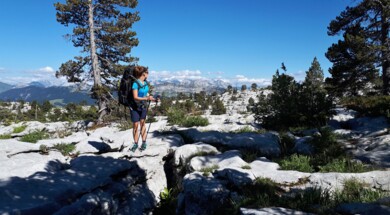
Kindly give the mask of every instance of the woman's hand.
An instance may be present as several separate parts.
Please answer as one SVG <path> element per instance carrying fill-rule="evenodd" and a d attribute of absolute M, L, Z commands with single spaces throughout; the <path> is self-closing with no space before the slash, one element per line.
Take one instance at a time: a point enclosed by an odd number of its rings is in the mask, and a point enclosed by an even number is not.
<path fill-rule="evenodd" d="M 156 101 L 156 99 L 152 96 L 148 96 L 147 99 L 149 101 Z"/>

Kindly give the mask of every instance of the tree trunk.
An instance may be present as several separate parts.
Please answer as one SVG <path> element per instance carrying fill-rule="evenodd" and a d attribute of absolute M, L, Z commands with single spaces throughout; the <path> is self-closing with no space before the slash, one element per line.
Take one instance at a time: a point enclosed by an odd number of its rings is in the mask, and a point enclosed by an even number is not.
<path fill-rule="evenodd" d="M 98 93 L 96 93 L 98 102 L 99 113 L 98 124 L 102 123 L 103 122 L 103 118 L 107 113 L 107 102 L 105 98 L 103 93 L 101 93 L 102 86 L 100 72 L 101 70 L 99 65 L 96 46 L 95 39 L 94 13 L 93 3 L 92 0 L 89 0 L 89 11 L 88 15 L 90 38 L 90 43 L 91 47 L 90 47 L 92 63 L 92 69 L 94 81 L 94 91 L 98 90 Z"/>
<path fill-rule="evenodd" d="M 389 17 L 388 18 L 386 12 L 387 11 L 382 11 L 382 15 L 381 20 L 382 24 L 381 29 L 381 33 L 382 55 L 382 70 L 383 90 L 383 95 L 389 95 L 390 91 L 390 82 L 389 84 L 390 78 L 390 52 L 389 47 L 390 43 L 389 38 L 389 33 L 390 25 L 388 21 Z M 383 10 L 386 10 L 386 8 L 383 8 Z"/>

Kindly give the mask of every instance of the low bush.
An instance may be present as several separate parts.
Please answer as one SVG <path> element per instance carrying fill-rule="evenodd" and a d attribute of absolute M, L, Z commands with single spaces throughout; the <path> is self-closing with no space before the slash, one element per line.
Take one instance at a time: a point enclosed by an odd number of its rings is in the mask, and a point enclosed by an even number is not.
<path fill-rule="evenodd" d="M 71 152 L 75 150 L 76 146 L 72 144 L 58 143 L 60 144 L 56 144 L 52 147 L 55 149 L 56 149 L 62 153 L 62 155 L 66 156 L 70 154 Z"/>
<path fill-rule="evenodd" d="M 374 169 L 367 166 L 362 163 L 359 163 L 346 158 L 341 158 L 339 159 L 335 159 L 333 160 L 329 163 L 323 166 L 319 167 L 320 168 L 320 172 L 330 172 L 357 173 L 366 172 Z"/>
<path fill-rule="evenodd" d="M 318 214 L 334 214 L 334 210 L 339 204 L 357 202 L 374 202 L 381 198 L 383 198 L 390 193 L 371 189 L 365 184 L 355 179 L 347 180 L 343 182 L 344 188 L 340 190 L 333 191 L 326 189 L 322 189 L 318 187 L 313 187 L 301 190 L 296 190 L 288 192 L 281 188 L 281 185 L 267 178 L 258 178 L 251 184 L 236 189 L 238 196 L 226 204 L 220 212 L 220 214 L 240 214 L 240 208 L 244 207 L 249 208 L 280 207 L 303 211 Z"/>
<path fill-rule="evenodd" d="M 215 170 L 219 168 L 219 166 L 217 165 L 212 165 L 214 166 L 206 167 L 201 169 L 200 172 L 202 172 L 204 176 L 209 176 L 209 174 L 213 172 Z"/>
<path fill-rule="evenodd" d="M 16 127 L 13 129 L 13 133 L 20 133 L 24 131 L 27 127 L 26 125 L 24 125 Z"/>
<path fill-rule="evenodd" d="M 293 154 L 293 155 L 282 160 L 279 163 L 282 170 L 296 170 L 302 172 L 310 172 L 308 173 L 314 172 L 314 170 L 311 165 L 311 159 L 309 156 Z"/>
<path fill-rule="evenodd" d="M 48 138 L 49 136 L 46 132 L 42 131 L 35 131 L 33 132 L 28 134 L 22 137 L 21 138 L 20 140 L 24 142 L 36 143 L 37 142 L 40 140 Z"/>
<path fill-rule="evenodd" d="M 379 199 L 384 197 L 390 194 L 384 192 L 371 189 L 368 185 L 354 178 L 348 180 L 344 181 L 343 185 L 344 185 L 343 189 L 335 192 L 334 198 L 335 202 L 340 203 L 358 202 L 362 202 L 364 203 L 377 201 Z"/>
<path fill-rule="evenodd" d="M 181 125 L 185 127 L 202 126 L 207 126 L 209 123 L 208 119 L 198 116 L 188 116 L 190 117 L 186 117 L 179 125 Z"/>
<path fill-rule="evenodd" d="M 389 118 L 390 118 L 390 96 L 371 96 L 367 97 L 355 97 L 343 99 L 340 103 L 348 108 L 358 111 L 360 114 L 368 116 L 385 116 Z"/>
<path fill-rule="evenodd" d="M 250 126 L 247 126 L 243 127 L 239 129 L 233 131 L 230 133 L 248 133 L 255 132 Z"/>
<path fill-rule="evenodd" d="M 11 134 L 1 134 L 0 137 L 0 139 L 11 139 L 12 138 Z"/>

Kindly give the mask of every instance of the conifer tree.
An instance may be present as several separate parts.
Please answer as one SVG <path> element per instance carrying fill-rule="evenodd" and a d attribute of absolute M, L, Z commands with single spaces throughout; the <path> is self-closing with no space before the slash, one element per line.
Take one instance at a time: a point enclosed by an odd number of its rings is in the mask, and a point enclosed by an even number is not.
<path fill-rule="evenodd" d="M 326 91 L 324 87 L 324 78 L 323 71 L 316 57 L 315 56 L 309 69 L 306 73 L 305 79 L 302 85 L 302 89 L 299 98 L 299 103 L 298 107 L 302 110 L 299 111 L 301 116 L 300 119 L 301 123 L 307 125 L 321 126 L 324 125 L 331 112 L 332 102 L 331 97 L 328 97 Z"/>
<path fill-rule="evenodd" d="M 390 41 L 389 37 L 390 27 L 390 0 L 363 0 L 352 7 L 347 7 L 336 19 L 332 21 L 328 27 L 328 34 L 333 36 L 341 32 L 346 32 L 354 26 L 361 26 L 362 30 L 361 34 L 362 38 L 366 38 L 366 42 L 372 47 L 373 52 L 377 65 L 381 67 L 383 86 L 382 93 L 387 96 L 390 92 Z"/>
<path fill-rule="evenodd" d="M 98 123 L 102 122 L 104 117 L 110 110 L 109 102 L 112 98 L 110 91 L 117 86 L 118 78 L 123 72 L 124 64 L 130 64 L 138 59 L 129 55 L 133 46 L 138 46 L 138 39 L 135 38 L 136 33 L 131 30 L 133 23 L 139 20 L 138 12 L 132 12 L 138 3 L 137 0 L 111 0 L 107 1 L 97 0 L 68 0 L 63 4 L 58 2 L 54 4 L 57 11 L 56 17 L 58 22 L 64 25 L 73 27 L 73 33 L 66 36 L 72 40 L 74 46 L 81 49 L 82 54 L 62 64 L 55 76 L 65 76 L 69 82 L 78 82 L 84 83 L 93 80 L 93 86 L 91 90 L 92 98 L 97 99 L 99 116 Z"/>
<path fill-rule="evenodd" d="M 363 29 L 358 25 L 347 29 L 343 36 L 343 40 L 339 40 L 337 44 L 333 44 L 327 51 L 326 56 L 334 65 L 328 70 L 332 77 L 325 79 L 330 93 L 336 96 L 350 95 L 355 96 L 366 87 L 368 83 L 372 83 L 378 76 L 379 72 L 375 67 L 375 63 L 376 59 L 375 52 L 371 47 L 367 39 L 364 35 Z"/>
<path fill-rule="evenodd" d="M 251 88 L 252 91 L 256 91 L 257 89 L 257 84 L 256 83 L 252 83 Z"/>

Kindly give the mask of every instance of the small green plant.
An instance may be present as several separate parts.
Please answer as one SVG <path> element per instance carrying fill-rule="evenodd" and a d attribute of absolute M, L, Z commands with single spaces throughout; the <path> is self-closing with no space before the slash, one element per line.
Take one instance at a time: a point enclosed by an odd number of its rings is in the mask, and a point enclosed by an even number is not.
<path fill-rule="evenodd" d="M 24 131 L 27 127 L 26 125 L 24 125 L 16 127 L 13 129 L 13 133 L 20 133 Z"/>
<path fill-rule="evenodd" d="M 154 208 L 153 214 L 173 215 L 176 214 L 177 200 L 179 198 L 177 198 L 179 194 L 181 191 L 178 185 L 177 185 L 172 188 L 165 188 L 159 193 L 160 201 L 155 209 Z"/>
<path fill-rule="evenodd" d="M 279 143 L 281 151 L 281 155 L 284 156 L 291 154 L 291 150 L 294 148 L 295 144 L 295 139 L 287 134 L 288 133 L 281 133 L 280 138 L 280 143 Z"/>
<path fill-rule="evenodd" d="M 295 170 L 303 172 L 313 172 L 314 170 L 310 164 L 311 159 L 309 156 L 293 154 L 293 155 L 282 160 L 280 162 L 281 169 L 286 170 Z"/>
<path fill-rule="evenodd" d="M 203 168 L 199 171 L 203 173 L 203 175 L 207 177 L 211 173 L 215 170 L 219 168 L 219 167 L 218 165 L 214 165 L 210 167 L 207 167 Z"/>
<path fill-rule="evenodd" d="M 180 124 L 185 127 L 202 126 L 207 126 L 209 123 L 208 119 L 198 116 L 192 116 L 185 118 L 185 120 Z"/>
<path fill-rule="evenodd" d="M 70 154 L 71 152 L 75 150 L 76 146 L 74 144 L 70 144 L 60 143 L 61 144 L 56 144 L 52 147 L 55 149 L 56 149 L 62 153 L 62 155 L 66 156 Z"/>
<path fill-rule="evenodd" d="M 244 126 L 246 127 L 243 127 L 239 129 L 233 131 L 230 133 L 249 133 L 253 132 L 252 133 L 255 131 L 249 126 Z"/>
<path fill-rule="evenodd" d="M 365 165 L 364 164 L 349 160 L 350 159 L 343 158 L 339 158 L 341 159 L 335 159 L 333 160 L 329 163 L 324 166 L 319 167 L 321 172 L 342 172 L 347 173 L 345 172 L 356 173 L 366 172 L 372 170 L 374 169 L 369 167 L 368 167 Z"/>
<path fill-rule="evenodd" d="M 42 144 L 42 146 L 41 144 L 39 148 L 40 154 L 48 154 L 49 149 L 46 145 Z"/>
<path fill-rule="evenodd" d="M 244 149 L 240 150 L 240 151 L 242 155 L 242 159 L 248 163 L 250 163 L 257 159 L 261 154 L 260 152 L 254 150 L 248 149 Z"/>
<path fill-rule="evenodd" d="M 39 142 L 37 141 L 40 140 L 48 138 L 49 136 L 46 132 L 42 131 L 35 131 L 33 132 L 28 134 L 22 137 L 21 138 L 20 140 L 24 142 L 28 142 L 33 143 Z"/>
<path fill-rule="evenodd" d="M 344 181 L 344 186 L 342 190 L 340 191 L 335 191 L 334 200 L 338 203 L 358 202 L 362 202 L 364 203 L 377 201 L 377 200 L 386 196 L 386 193 L 381 191 L 374 190 L 368 187 L 368 185 L 354 178 L 347 180 Z"/>
<path fill-rule="evenodd" d="M 251 169 L 251 166 L 249 165 L 245 165 L 240 168 L 244 169 Z"/>
<path fill-rule="evenodd" d="M 118 124 L 117 126 L 120 131 L 123 131 L 131 129 L 133 126 L 134 125 L 130 122 L 126 120 L 121 120 Z"/>
<path fill-rule="evenodd" d="M 162 201 L 166 201 L 170 202 L 171 201 L 173 196 L 172 195 L 173 191 L 172 193 L 173 189 L 172 188 L 168 189 L 166 186 L 163 190 L 163 191 L 160 192 L 160 200 Z"/>
<path fill-rule="evenodd" d="M 72 135 L 73 132 L 71 130 L 63 129 L 65 130 L 61 130 L 57 131 L 58 137 L 61 138 L 62 138 Z"/>
<path fill-rule="evenodd" d="M 11 134 L 2 134 L 1 136 L 0 134 L 0 139 L 11 139 L 12 138 Z"/>

